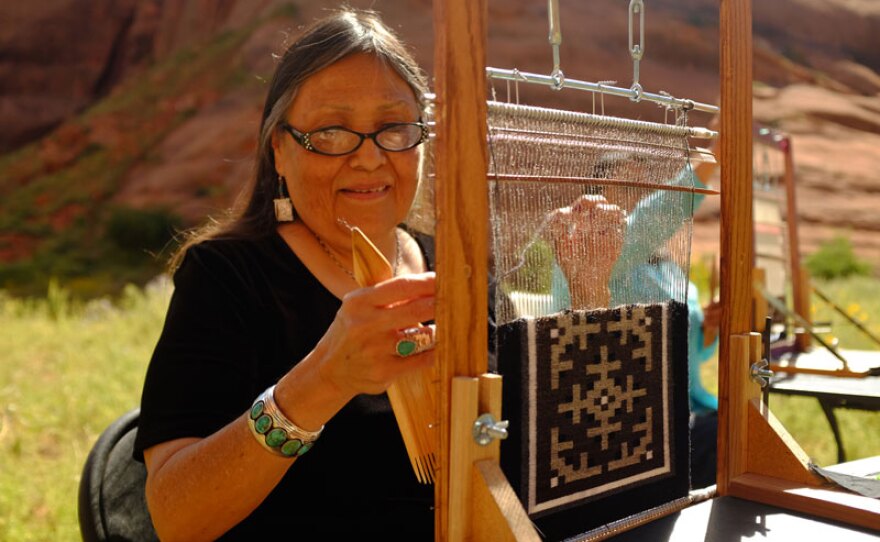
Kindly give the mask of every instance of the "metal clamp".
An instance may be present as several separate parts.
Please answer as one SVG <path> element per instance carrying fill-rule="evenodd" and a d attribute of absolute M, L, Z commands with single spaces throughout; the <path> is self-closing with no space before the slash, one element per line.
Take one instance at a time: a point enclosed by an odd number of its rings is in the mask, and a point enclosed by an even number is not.
<path fill-rule="evenodd" d="M 750 370 L 750 376 L 752 381 L 759 384 L 763 388 L 769 385 L 769 379 L 774 376 L 774 371 L 767 369 L 769 363 L 766 358 L 759 361 L 751 365 Z"/>
<path fill-rule="evenodd" d="M 772 318 L 768 316 L 765 320 L 765 325 L 762 334 L 762 342 L 763 348 L 762 359 L 754 363 L 750 367 L 750 377 L 752 381 L 759 384 L 763 389 L 768 390 L 770 379 L 774 376 L 774 372 L 768 368 L 770 364 L 769 361 L 771 356 L 770 347 L 770 335 L 772 322 Z"/>
<path fill-rule="evenodd" d="M 508 436 L 507 428 L 510 422 L 506 420 L 496 421 L 492 414 L 487 413 L 480 416 L 474 423 L 472 433 L 475 442 L 481 446 L 489 445 L 494 439 L 505 440 Z"/>

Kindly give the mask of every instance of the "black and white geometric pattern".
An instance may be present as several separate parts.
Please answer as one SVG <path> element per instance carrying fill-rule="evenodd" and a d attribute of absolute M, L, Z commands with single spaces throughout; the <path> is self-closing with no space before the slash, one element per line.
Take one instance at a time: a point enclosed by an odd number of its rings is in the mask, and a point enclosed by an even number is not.
<path fill-rule="evenodd" d="M 511 431 L 519 433 L 516 459 L 520 461 L 519 472 L 510 473 L 528 513 L 534 518 L 546 519 L 550 531 L 565 532 L 567 518 L 583 528 L 589 523 L 577 507 L 592 502 L 582 512 L 602 510 L 602 522 L 622 518 L 685 495 L 688 487 L 687 330 L 687 307 L 681 303 L 670 301 L 663 303 L 621 306 L 613 309 L 567 311 L 542 317 L 520 319 L 500 327 L 499 362 L 520 377 L 519 402 L 510 401 L 512 389 L 504 401 L 513 402 L 504 413 L 518 426 Z M 613 503 L 610 511 L 598 502 Z M 506 379 L 505 387 L 517 384 Z"/>
<path fill-rule="evenodd" d="M 668 348 L 664 326 L 666 304 L 625 306 L 614 310 L 570 311 L 554 316 L 527 320 L 529 377 L 528 422 L 530 446 L 528 512 L 536 513 L 592 498 L 623 487 L 671 474 L 671 459 Z"/>

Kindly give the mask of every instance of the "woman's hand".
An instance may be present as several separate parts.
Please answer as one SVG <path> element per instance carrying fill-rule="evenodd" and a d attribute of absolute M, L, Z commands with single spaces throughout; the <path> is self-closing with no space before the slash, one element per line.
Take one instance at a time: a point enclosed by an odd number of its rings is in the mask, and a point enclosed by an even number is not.
<path fill-rule="evenodd" d="M 343 298 L 342 305 L 329 329 L 316 347 L 316 352 L 320 352 L 319 372 L 323 380 L 348 397 L 363 393 L 376 394 L 383 392 L 402 374 L 432 364 L 434 359 L 433 349 L 403 357 L 396 353 L 396 343 L 403 337 L 402 330 L 413 327 L 419 323 L 434 319 L 435 274 L 431 272 L 395 277 L 371 287 L 354 290 Z"/>
<path fill-rule="evenodd" d="M 626 213 L 616 205 L 610 203 L 601 195 L 584 195 L 577 199 L 571 206 L 555 210 L 548 217 L 544 235 L 554 248 L 556 258 L 568 282 L 574 308 L 591 308 L 607 306 L 610 302 L 609 278 L 622 249 L 626 224 Z"/>

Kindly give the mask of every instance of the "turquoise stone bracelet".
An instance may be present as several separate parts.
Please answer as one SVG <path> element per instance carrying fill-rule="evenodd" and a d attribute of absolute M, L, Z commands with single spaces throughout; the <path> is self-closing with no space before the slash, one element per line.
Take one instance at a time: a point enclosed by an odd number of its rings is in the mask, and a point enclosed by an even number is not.
<path fill-rule="evenodd" d="M 257 441 L 266 449 L 278 455 L 290 458 L 300 456 L 309 451 L 323 430 L 323 426 L 318 431 L 312 432 L 301 429 L 283 415 L 278 408 L 274 400 L 274 385 L 262 393 L 255 401 L 250 410 L 248 418 L 249 425 Z"/>

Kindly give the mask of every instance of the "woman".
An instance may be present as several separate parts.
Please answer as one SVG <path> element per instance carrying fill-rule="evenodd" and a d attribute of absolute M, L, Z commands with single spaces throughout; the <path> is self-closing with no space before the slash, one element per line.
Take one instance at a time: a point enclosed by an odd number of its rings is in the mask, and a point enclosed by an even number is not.
<path fill-rule="evenodd" d="M 410 210 L 417 188 L 421 145 L 426 136 L 420 105 L 427 86 L 423 75 L 400 41 L 373 14 L 342 11 L 313 25 L 284 53 L 270 86 L 262 118 L 255 179 L 243 209 L 228 223 L 185 245 L 166 324 L 147 373 L 135 454 L 142 455 L 148 470 L 146 496 L 154 524 L 162 540 L 233 539 L 255 540 L 258 534 L 278 533 L 285 537 L 324 539 L 348 535 L 426 540 L 433 537 L 433 487 L 417 484 L 384 390 L 397 378 L 434 362 L 432 349 L 402 357 L 394 350 L 405 329 L 434 318 L 434 275 L 429 270 L 430 240 L 399 228 Z M 352 275 L 350 226 L 360 227 L 393 265 L 395 277 L 372 288 L 358 288 Z M 589 201 L 569 208 L 568 214 L 582 212 L 595 205 Z M 279 440 L 268 442 L 274 429 L 282 429 Z"/>

